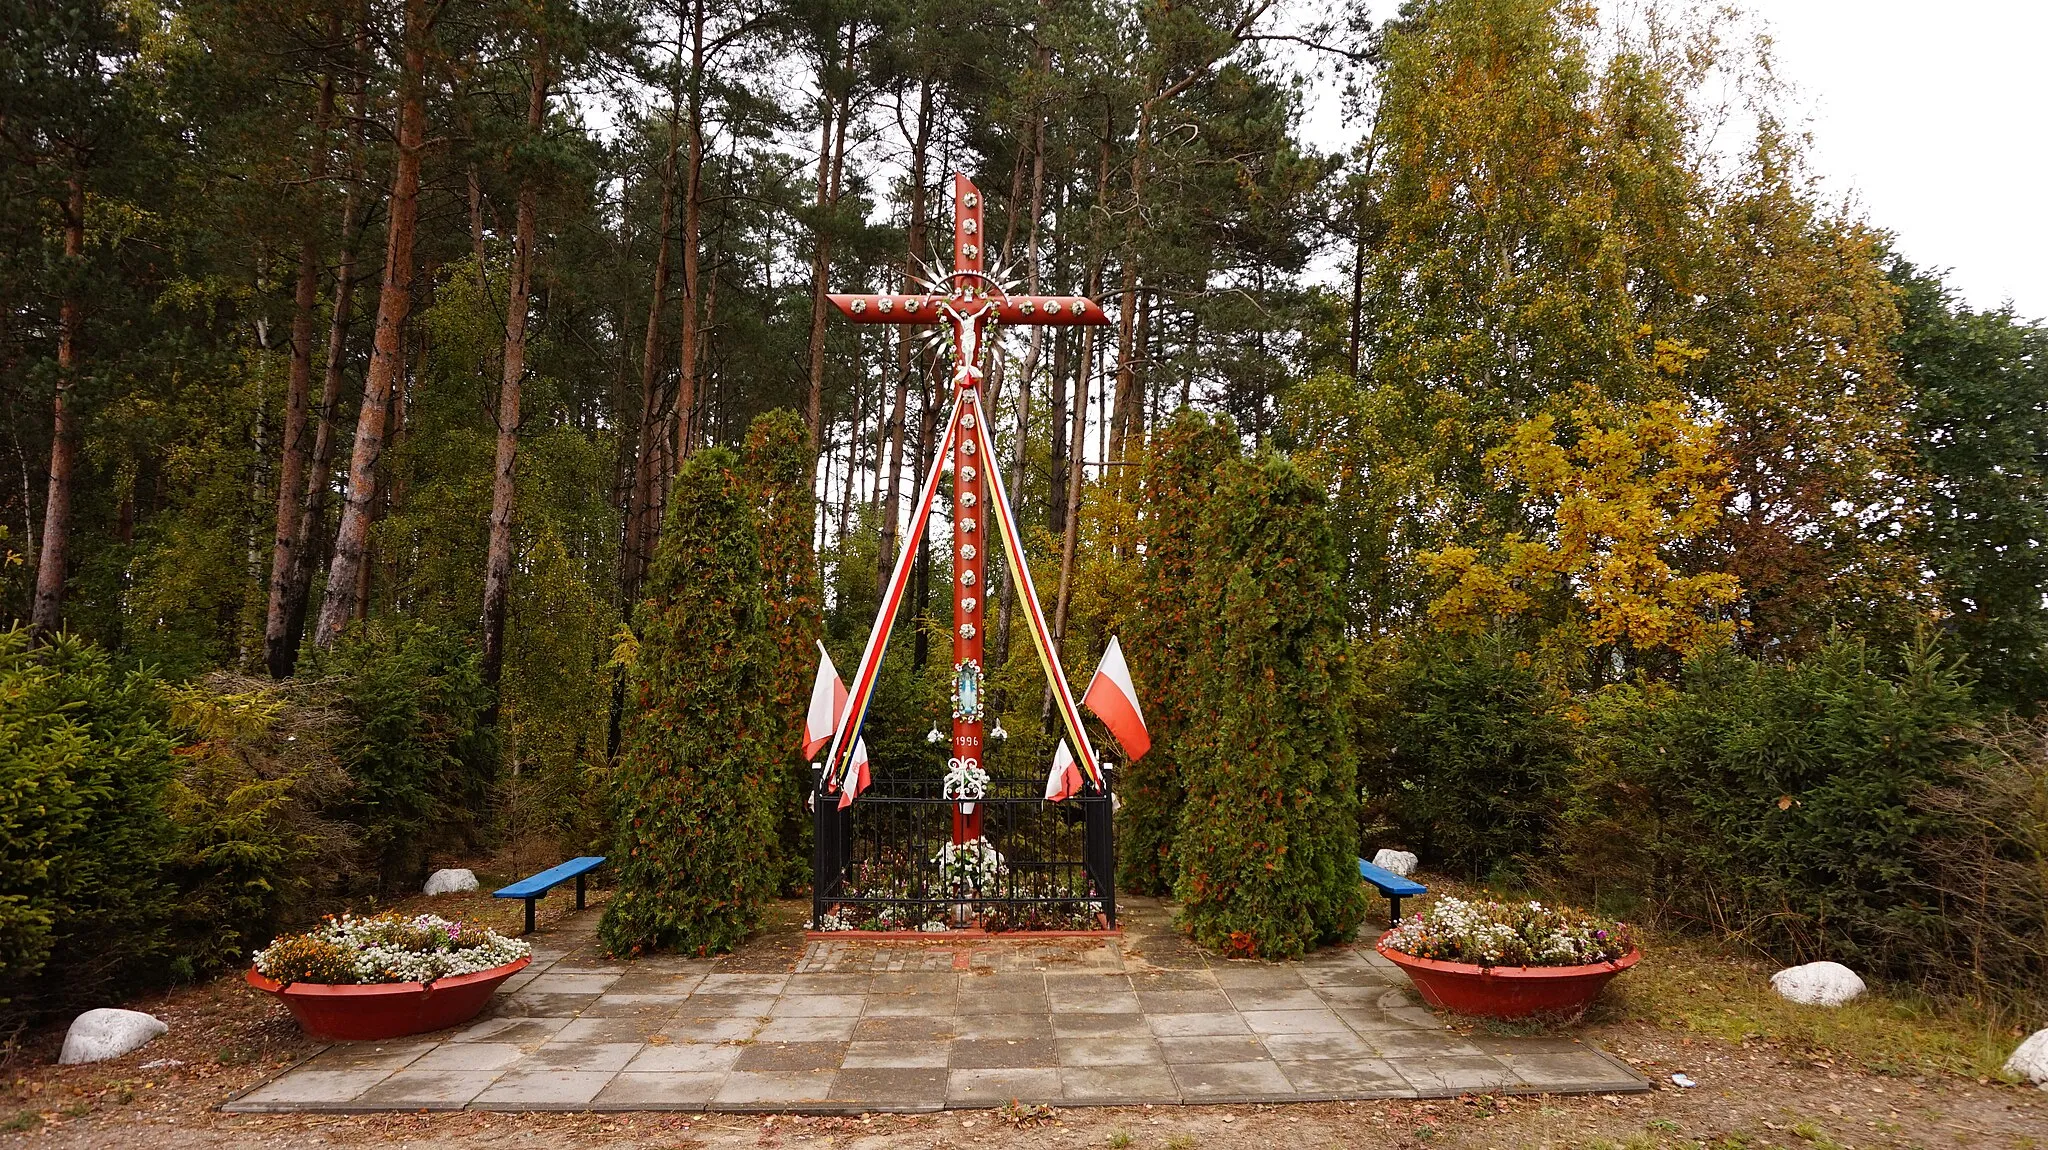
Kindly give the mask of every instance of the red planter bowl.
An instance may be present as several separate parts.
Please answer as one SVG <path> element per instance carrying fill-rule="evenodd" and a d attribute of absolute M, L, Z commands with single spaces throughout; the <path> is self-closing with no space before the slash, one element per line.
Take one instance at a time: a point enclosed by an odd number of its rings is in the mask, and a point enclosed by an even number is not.
<path fill-rule="evenodd" d="M 1636 947 L 1616 961 L 1584 965 L 1536 967 L 1489 967 L 1415 957 L 1388 946 L 1384 934 L 1375 949 L 1404 970 L 1428 1004 L 1468 1015 L 1506 1019 L 1541 1014 L 1575 1015 L 1583 1011 L 1611 979 L 1636 964 L 1642 955 Z"/>
<path fill-rule="evenodd" d="M 531 963 L 530 956 L 491 969 L 425 983 L 338 985 L 305 983 L 279 984 L 251 968 L 244 977 L 251 986 L 281 998 L 307 1034 L 317 1039 L 359 1041 L 388 1039 L 451 1027 L 471 1020 L 481 1011 L 501 983 Z"/>

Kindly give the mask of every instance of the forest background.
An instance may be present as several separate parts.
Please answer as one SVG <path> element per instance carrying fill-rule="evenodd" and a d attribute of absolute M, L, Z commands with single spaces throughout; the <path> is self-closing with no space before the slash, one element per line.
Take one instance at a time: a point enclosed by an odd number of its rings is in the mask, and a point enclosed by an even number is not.
<path fill-rule="evenodd" d="M 1894 256 L 1883 228 L 1821 195 L 1763 38 L 1726 12 L 1673 8 L 1602 26 L 1592 5 L 1551 0 L 1414 0 L 1386 25 L 1259 0 L 1000 0 L 971 8 L 925 1 L 225 0 L 122 4 L 6 0 L 0 40 L 0 507 L 9 739 L 0 966 L 16 1014 L 50 1007 L 98 984 L 214 970 L 320 899 L 412 882 L 435 856 L 492 845 L 577 850 L 603 844 L 641 600 L 675 474 L 702 448 L 740 446 L 759 415 L 794 410 L 816 454 L 802 564 L 816 564 L 824 641 L 851 666 L 888 571 L 913 562 L 912 606 L 869 737 L 878 763 L 924 764 L 923 730 L 945 709 L 946 556 L 902 527 L 936 437 L 943 375 L 916 334 L 830 323 L 824 293 L 913 283 L 949 228 L 944 177 L 963 170 L 988 193 L 992 255 L 1015 284 L 1100 298 L 1115 326 L 1010 333 L 989 386 L 1007 469 L 1070 672 L 1123 632 L 1142 691 L 1201 698 L 1158 620 L 1182 475 L 1159 442 L 1180 407 L 1226 416 L 1232 445 L 1282 453 L 1320 495 L 1349 655 L 1339 683 L 1365 844 L 1415 846 L 1434 867 L 1551 883 L 1786 954 L 1848 958 L 1938 991 L 2024 1001 L 2048 964 L 2048 778 L 2033 717 L 2048 686 L 2043 326 L 1961 305 L 1939 276 Z M 990 665 L 1012 770 L 1041 770 L 1050 748 L 1011 581 L 998 569 Z M 1326 155 L 1299 138 L 1303 67 L 1340 74 L 1352 143 Z M 1124 841 L 1135 890 L 1171 887 L 1174 837 L 1139 806 Z M 1176 801 L 1171 700 L 1154 805 Z"/>

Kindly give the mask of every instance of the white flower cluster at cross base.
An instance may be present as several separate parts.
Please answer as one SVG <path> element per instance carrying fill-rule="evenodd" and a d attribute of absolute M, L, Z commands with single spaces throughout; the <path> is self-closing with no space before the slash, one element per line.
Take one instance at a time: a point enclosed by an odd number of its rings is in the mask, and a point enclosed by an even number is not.
<path fill-rule="evenodd" d="M 934 859 L 944 876 L 955 885 L 977 889 L 1008 873 L 1004 857 L 984 838 L 978 838 L 964 843 L 947 843 Z"/>

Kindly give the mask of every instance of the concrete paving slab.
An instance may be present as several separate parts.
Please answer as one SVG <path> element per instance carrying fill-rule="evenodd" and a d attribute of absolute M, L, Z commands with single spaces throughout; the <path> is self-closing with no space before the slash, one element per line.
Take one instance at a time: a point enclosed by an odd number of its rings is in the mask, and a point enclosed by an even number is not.
<path fill-rule="evenodd" d="M 794 1105 L 824 1103 L 832 1097 L 832 1084 L 837 1072 L 833 1070 L 735 1071 L 729 1073 L 711 1102 L 711 1107 L 750 1110 L 780 1110 Z"/>
<path fill-rule="evenodd" d="M 949 1084 L 949 1072 L 943 1068 L 869 1067 L 857 1068 L 850 1067 L 839 1070 L 831 1087 L 832 1100 L 853 1107 L 908 1112 L 938 1110 L 945 1106 Z"/>
<path fill-rule="evenodd" d="M 1013 1100 L 1041 1103 L 1063 1098 L 1060 1070 L 1047 1067 L 1034 1068 L 987 1068 L 955 1069 L 950 1072 L 946 1102 L 949 1108 L 975 1108 L 997 1106 Z"/>
<path fill-rule="evenodd" d="M 1143 1014 L 1134 1012 L 1127 1013 L 1056 1013 L 1050 1016 L 1055 1037 L 1062 1039 L 1094 1037 L 1151 1037 L 1151 1031 Z"/>
<path fill-rule="evenodd" d="M 1294 1093 L 1294 1087 L 1271 1059 L 1231 1063 L 1174 1064 L 1171 1069 L 1184 1101 L 1191 1103 L 1220 1103 L 1282 1099 Z"/>
<path fill-rule="evenodd" d="M 841 1064 L 843 1069 L 947 1069 L 951 1044 L 939 1042 L 855 1042 L 849 1044 Z"/>
<path fill-rule="evenodd" d="M 764 1042 L 823 1041 L 846 1042 L 852 1040 L 855 1028 L 861 1019 L 851 1016 L 813 1017 L 809 1016 L 781 1017 L 772 1016 L 754 1035 L 755 1040 Z"/>
<path fill-rule="evenodd" d="M 719 1043 L 666 1043 L 641 1047 L 631 1060 L 622 1067 L 621 1073 L 631 1074 L 652 1073 L 682 1074 L 709 1073 L 722 1074 L 731 1069 L 745 1048 L 738 1045 Z"/>
<path fill-rule="evenodd" d="M 1167 1067 L 1163 1065 L 1145 1066 L 1087 1067 L 1062 1067 L 1059 1071 L 1062 1101 L 1074 1105 L 1133 1105 L 1177 1103 L 1180 1099 L 1179 1089 Z"/>
<path fill-rule="evenodd" d="M 391 1074 L 359 1095 L 355 1101 L 380 1105 L 393 1110 L 431 1110 L 463 1108 L 500 1076 L 497 1072 L 416 1070 L 411 1068 Z"/>
<path fill-rule="evenodd" d="M 1148 1012 L 1146 1016 L 1154 1035 L 1162 1038 L 1216 1035 L 1248 1035 L 1252 1032 L 1241 1015 L 1233 1011 L 1198 1013 L 1174 1013 Z"/>
<path fill-rule="evenodd" d="M 1259 1038 L 1246 1034 L 1162 1038 L 1158 1040 L 1165 1059 L 1174 1064 L 1222 1063 L 1241 1062 L 1270 1056 Z"/>
<path fill-rule="evenodd" d="M 390 1071 L 375 1069 L 342 1070 L 301 1068 L 290 1074 L 272 1081 L 238 1098 L 236 1109 L 254 1109 L 276 1104 L 310 1106 L 351 1102 L 389 1076 Z"/>
<path fill-rule="evenodd" d="M 674 1072 L 642 1073 L 629 1070 L 613 1076 L 609 1082 L 592 1100 L 592 1109 L 621 1110 L 702 1110 L 718 1091 L 726 1076 L 724 1072 Z"/>
<path fill-rule="evenodd" d="M 1150 1037 L 1095 1037 L 1057 1040 L 1055 1044 L 1059 1065 L 1063 1067 L 1142 1066 L 1164 1066 L 1165 1059 L 1157 1040 Z"/>
<path fill-rule="evenodd" d="M 567 1017 L 533 1018 L 514 1016 L 499 1016 L 476 1023 L 453 1034 L 447 1041 L 460 1043 L 473 1042 L 497 1042 L 525 1046 L 545 1043 L 574 1019 Z"/>
<path fill-rule="evenodd" d="M 1057 1065 L 1055 1042 L 1049 1038 L 1014 1039 L 992 1038 L 985 1039 L 957 1038 L 951 1042 L 948 1064 L 952 1069 L 963 1069 L 1053 1067 Z"/>
<path fill-rule="evenodd" d="M 507 1072 L 471 1100 L 471 1108 L 482 1109 L 544 1110 L 584 1109 L 614 1076 L 614 1072 L 606 1072 L 559 1069 Z"/>

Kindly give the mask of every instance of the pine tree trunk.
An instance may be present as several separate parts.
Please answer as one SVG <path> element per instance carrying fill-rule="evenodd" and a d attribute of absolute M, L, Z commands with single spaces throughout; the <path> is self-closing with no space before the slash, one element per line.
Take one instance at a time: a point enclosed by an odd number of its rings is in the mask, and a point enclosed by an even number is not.
<path fill-rule="evenodd" d="M 683 229 L 681 244 L 683 290 L 673 458 L 679 463 L 693 451 L 696 436 L 699 368 L 699 241 L 703 200 L 702 175 L 704 157 L 703 92 L 705 0 L 690 0 L 692 55 L 687 128 L 689 152 L 686 166 Z"/>
<path fill-rule="evenodd" d="M 819 70 L 824 112 L 821 117 L 820 161 L 817 185 L 817 227 L 812 270 L 812 310 L 808 346 L 808 385 L 806 407 L 807 425 L 820 452 L 823 448 L 822 398 L 826 348 L 829 278 L 832 245 L 830 216 L 837 208 L 843 173 L 844 145 L 851 91 L 834 95 L 831 90 L 828 64 Z M 858 32 L 850 26 L 847 34 L 846 65 L 850 74 L 855 57 Z"/>
<path fill-rule="evenodd" d="M 323 386 L 310 460 L 306 473 L 286 589 L 284 634 L 274 643 L 267 643 L 267 663 L 274 678 L 292 676 L 302 641 L 313 570 L 327 557 L 316 553 L 315 543 L 322 537 L 335 447 L 338 407 L 344 376 L 355 289 L 355 260 L 363 226 L 359 204 L 364 175 L 359 164 L 364 153 L 367 83 L 359 75 L 355 93 L 356 112 L 351 137 L 351 183 L 344 196 L 340 236 L 340 250 L 324 365 Z M 356 59 L 367 57 L 367 33 L 359 28 Z"/>
<path fill-rule="evenodd" d="M 671 103 L 670 138 L 662 172 L 662 190 L 655 266 L 641 365 L 641 397 L 636 458 L 622 554 L 622 597 L 629 618 L 644 579 L 658 530 L 660 495 L 656 481 L 660 451 L 661 408 L 658 381 L 660 365 L 660 327 L 670 275 L 669 230 L 672 219 L 676 153 L 678 148 L 677 110 Z"/>
<path fill-rule="evenodd" d="M 1118 328 L 1118 357 L 1113 408 L 1105 461 L 1122 461 L 1125 457 L 1130 415 L 1137 403 L 1133 356 L 1136 331 L 1138 295 L 1138 268 L 1137 241 L 1142 229 L 1146 167 L 1149 155 L 1150 102 L 1139 111 L 1131 173 L 1131 219 L 1127 227 Z"/>
<path fill-rule="evenodd" d="M 1036 324 L 1030 330 L 1029 343 L 1018 385 L 1015 445 L 1010 469 L 1009 492 L 1014 500 L 1022 492 L 1029 436 L 1028 425 L 1032 383 L 1041 359 L 1042 342 L 1048 329 Z M 1034 118 L 1032 131 L 1030 220 L 1027 233 L 1026 276 L 1028 293 L 1035 296 L 1041 291 L 1039 221 L 1043 211 L 1045 157 L 1044 153 L 1045 121 L 1042 113 Z M 1017 572 L 1011 571 L 1001 590 L 992 666 L 1007 665 L 1013 612 L 1018 592 Z M 1043 46 L 1038 49 L 1038 68 L 1041 73 L 1046 69 L 1050 50 Z"/>
<path fill-rule="evenodd" d="M 899 331 L 897 350 L 897 376 L 891 416 L 891 445 L 878 551 L 878 586 L 887 586 L 896 561 L 899 531 L 899 507 L 904 441 L 907 432 L 906 407 L 913 356 L 912 333 L 907 325 Z M 916 289 L 911 281 L 920 249 L 925 241 L 929 146 L 933 117 L 933 79 L 928 75 L 921 80 L 917 124 L 911 146 L 911 183 L 906 234 L 907 244 L 903 289 L 908 292 Z"/>
<path fill-rule="evenodd" d="M 39 555 L 31 628 L 40 637 L 60 630 L 67 562 L 77 431 L 71 393 L 78 366 L 78 347 L 83 305 L 75 277 L 60 307 L 57 358 L 58 375 L 53 403 L 51 452 L 42 548 Z M 86 201 L 83 165 L 76 156 L 67 178 L 64 247 L 67 274 L 77 277 L 83 257 Z"/>
<path fill-rule="evenodd" d="M 427 6 L 425 0 L 406 0 L 397 150 L 390 205 L 385 265 L 371 358 L 355 434 L 347 492 L 315 638 L 321 649 L 331 648 L 356 612 L 357 600 L 365 601 L 369 534 L 376 497 L 376 468 L 382 455 L 395 390 L 403 386 L 404 328 L 410 309 L 422 153 L 425 143 L 425 86 Z"/>
<path fill-rule="evenodd" d="M 497 417 L 495 461 L 483 600 L 483 645 L 480 673 L 491 698 L 481 720 L 494 727 L 499 717 L 507 607 L 512 568 L 513 524 L 516 492 L 514 471 L 521 418 L 521 394 L 527 347 L 527 331 L 534 249 L 537 239 L 537 193 L 530 170 L 522 178 L 517 203 L 512 273 L 508 296 L 503 351 L 503 369 Z M 527 124 L 529 143 L 538 143 L 544 126 L 549 86 L 546 38 L 538 36 L 532 61 Z"/>
<path fill-rule="evenodd" d="M 1054 643 L 1063 649 L 1072 595 L 1072 578 L 1077 549 L 1085 478 L 1085 443 L 1090 376 L 1094 366 L 1095 326 L 1083 329 L 1081 351 L 1073 388 L 1072 406 L 1074 415 L 1070 442 L 1067 516 L 1052 630 Z M 1113 125 L 1107 122 L 1099 142 L 1098 163 L 1097 204 L 1102 203 L 1109 192 L 1110 147 Z M 1103 271 L 1103 254 L 1099 248 L 1091 253 L 1086 293 L 1091 298 L 1099 298 Z M 1044 710 L 1050 711 L 1049 689 Z"/>
<path fill-rule="evenodd" d="M 308 225 L 301 241 L 292 330 L 292 356 L 282 432 L 282 452 L 276 492 L 275 526 L 265 622 L 265 665 L 274 678 L 288 677 L 292 666 L 280 653 L 288 636 L 292 573 L 299 544 L 304 485 L 311 453 L 309 435 L 313 342 L 321 272 L 318 229 Z M 316 145 L 308 166 L 309 186 L 316 188 L 327 178 L 328 136 L 335 105 L 333 72 L 322 75 L 314 133 Z"/>

